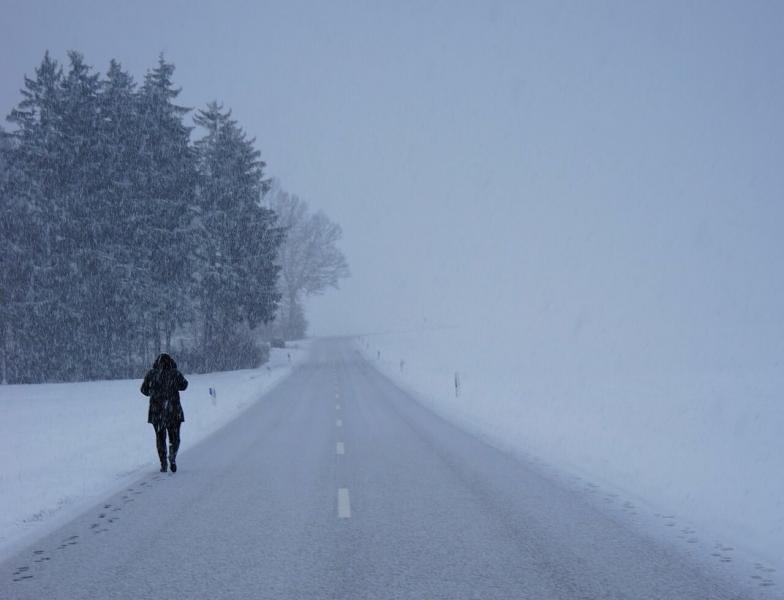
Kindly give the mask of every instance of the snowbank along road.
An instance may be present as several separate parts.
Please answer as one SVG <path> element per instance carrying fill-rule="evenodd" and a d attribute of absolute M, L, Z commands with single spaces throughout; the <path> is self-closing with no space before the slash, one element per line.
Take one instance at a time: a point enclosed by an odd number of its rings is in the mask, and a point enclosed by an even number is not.
<path fill-rule="evenodd" d="M 518 460 L 449 425 L 416 403 L 360 357 L 348 341 L 326 340 L 315 344 L 310 360 L 235 421 L 180 456 L 177 474 L 152 472 L 0 565 L 0 599 L 144 598 L 269 599 L 516 598 L 576 600 L 598 598 L 717 600 L 751 597 L 702 565 L 692 564 L 674 548 L 646 539 Z"/>

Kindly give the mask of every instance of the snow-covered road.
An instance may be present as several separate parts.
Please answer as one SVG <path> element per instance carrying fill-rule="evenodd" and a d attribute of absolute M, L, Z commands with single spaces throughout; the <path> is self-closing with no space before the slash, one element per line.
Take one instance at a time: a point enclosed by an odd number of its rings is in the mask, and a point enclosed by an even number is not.
<path fill-rule="evenodd" d="M 528 465 L 451 426 L 415 402 L 365 361 L 346 340 L 317 341 L 308 362 L 235 421 L 181 455 L 177 474 L 152 472 L 0 565 L 0 598 L 18 599 L 261 598 L 374 598 L 503 598 L 561 599 L 616 598 L 685 600 L 745 598 L 744 593 L 674 548 L 649 540 Z"/>

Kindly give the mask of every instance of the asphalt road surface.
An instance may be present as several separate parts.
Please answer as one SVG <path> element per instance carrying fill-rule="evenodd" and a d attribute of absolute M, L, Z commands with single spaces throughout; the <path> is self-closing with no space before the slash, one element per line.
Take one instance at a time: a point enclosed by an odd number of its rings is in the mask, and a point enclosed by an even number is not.
<path fill-rule="evenodd" d="M 377 372 L 346 341 L 326 340 L 315 344 L 311 360 L 235 421 L 179 457 L 177 474 L 153 472 L 0 565 L 0 598 L 5 599 L 325 599 L 591 599 L 720 600 L 744 596 L 674 550 L 631 531 L 581 497 L 515 459 L 439 419 Z"/>

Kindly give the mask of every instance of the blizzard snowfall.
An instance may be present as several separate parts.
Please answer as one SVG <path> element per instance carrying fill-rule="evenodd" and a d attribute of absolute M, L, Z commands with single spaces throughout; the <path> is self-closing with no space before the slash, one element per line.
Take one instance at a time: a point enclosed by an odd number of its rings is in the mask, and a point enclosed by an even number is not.
<path fill-rule="evenodd" d="M 552 364 L 548 366 L 515 348 L 525 347 L 500 335 L 495 339 L 468 329 L 437 330 L 367 336 L 358 341 L 358 347 L 387 374 L 442 416 L 510 451 L 543 461 L 592 492 L 605 488 L 607 503 L 623 504 L 623 497 L 634 503 L 637 520 L 680 544 L 699 544 L 718 560 L 729 558 L 723 548 L 753 563 L 758 561 L 784 569 L 784 480 L 781 476 L 784 439 L 781 432 L 784 421 L 784 374 L 781 370 L 741 371 L 604 371 Z"/>
<path fill-rule="evenodd" d="M 140 394 L 141 379 L 77 383 L 0 386 L 0 404 L 3 408 L 3 418 L 0 422 L 0 559 L 26 542 L 43 535 L 57 525 L 66 522 L 88 507 L 147 471 L 158 469 L 154 432 L 147 422 L 148 399 Z M 187 450 L 245 410 L 285 377 L 307 356 L 308 342 L 299 342 L 296 347 L 272 349 L 270 361 L 258 369 L 194 375 L 186 374 L 190 386 L 181 395 L 185 414 L 179 463 L 185 468 L 188 459 Z"/>

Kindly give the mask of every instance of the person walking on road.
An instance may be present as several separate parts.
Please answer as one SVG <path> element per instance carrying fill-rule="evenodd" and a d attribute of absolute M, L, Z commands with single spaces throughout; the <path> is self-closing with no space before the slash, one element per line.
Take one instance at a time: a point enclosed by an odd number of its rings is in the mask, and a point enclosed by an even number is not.
<path fill-rule="evenodd" d="M 184 416 L 179 393 L 187 388 L 188 382 L 178 369 L 175 360 L 168 354 L 162 353 L 155 360 L 152 368 L 147 372 L 141 387 L 141 394 L 150 397 L 148 416 L 148 423 L 152 424 L 155 430 L 157 450 L 161 465 L 160 472 L 167 472 L 167 433 L 169 442 L 168 455 L 168 465 L 173 473 L 177 471 L 176 456 L 180 443 L 180 429 Z"/>

